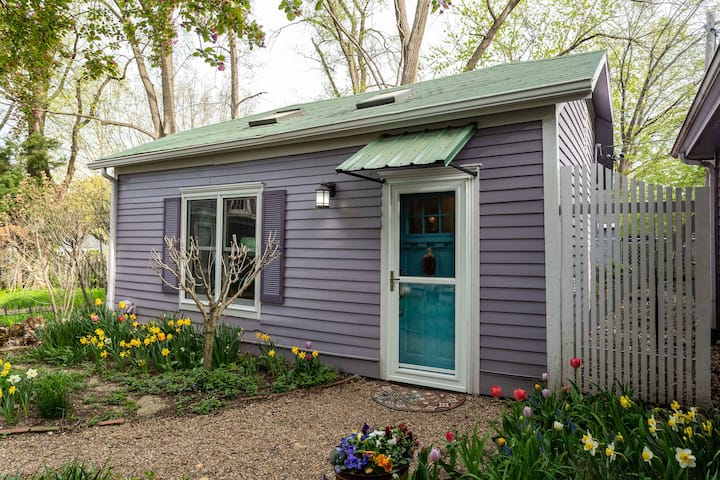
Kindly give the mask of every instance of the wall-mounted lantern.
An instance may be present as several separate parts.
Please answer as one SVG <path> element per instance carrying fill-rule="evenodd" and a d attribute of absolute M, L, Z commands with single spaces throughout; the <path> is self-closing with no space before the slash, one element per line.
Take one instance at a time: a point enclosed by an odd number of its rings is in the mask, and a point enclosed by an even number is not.
<path fill-rule="evenodd" d="M 321 184 L 316 190 L 316 208 L 329 208 L 330 204 L 330 198 L 335 196 L 336 190 L 336 184 L 331 182 Z"/>

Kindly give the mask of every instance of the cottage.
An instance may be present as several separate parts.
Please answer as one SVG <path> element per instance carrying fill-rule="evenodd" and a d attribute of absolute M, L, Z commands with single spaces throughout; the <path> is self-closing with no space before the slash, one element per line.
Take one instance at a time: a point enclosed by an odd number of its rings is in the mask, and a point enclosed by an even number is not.
<path fill-rule="evenodd" d="M 695 165 L 702 165 L 707 169 L 710 189 L 713 193 L 710 207 L 711 213 L 711 231 L 713 235 L 711 246 L 714 259 L 711 263 L 713 284 L 711 288 L 713 317 L 712 322 L 712 329 L 713 342 L 717 339 L 720 328 L 720 319 L 717 308 L 718 289 L 720 285 L 718 278 L 720 271 L 720 251 L 717 244 L 720 239 L 718 200 L 720 196 L 719 182 L 720 172 L 720 49 L 717 49 L 699 86 L 698 91 L 675 141 L 671 152 L 673 156 L 688 164 Z"/>
<path fill-rule="evenodd" d="M 560 372 L 558 170 L 561 165 L 596 162 L 597 146 L 612 144 L 612 118 L 606 58 L 602 51 L 551 59 L 504 65 L 370 93 L 303 104 L 178 133 L 93 162 L 90 167 L 113 173 L 111 252 L 108 295 L 111 300 L 131 299 L 145 318 L 176 310 L 192 314 L 193 304 L 178 293 L 166 289 L 149 267 L 150 251 L 163 249 L 163 236 L 195 237 L 209 257 L 221 258 L 227 239 L 234 233 L 247 245 L 259 244 L 270 231 L 280 234 L 282 255 L 224 317 L 228 323 L 269 333 L 282 347 L 311 341 L 331 364 L 362 375 L 458 391 L 487 392 L 492 384 L 508 388 L 535 380 L 543 371 Z"/>

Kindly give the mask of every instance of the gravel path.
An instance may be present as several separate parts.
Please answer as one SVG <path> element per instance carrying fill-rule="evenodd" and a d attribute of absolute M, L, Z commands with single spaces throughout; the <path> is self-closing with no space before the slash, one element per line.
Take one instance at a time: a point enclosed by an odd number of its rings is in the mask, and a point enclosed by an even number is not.
<path fill-rule="evenodd" d="M 464 404 L 449 411 L 434 413 L 411 413 L 392 410 L 377 404 L 371 398 L 371 393 L 381 382 L 363 379 L 324 389 L 295 392 L 285 396 L 254 402 L 224 410 L 218 415 L 158 418 L 138 420 L 119 426 L 89 428 L 75 433 L 57 434 L 26 434 L 0 439 L 0 473 L 14 473 L 17 469 L 23 474 L 33 473 L 46 465 L 56 467 L 75 459 L 95 464 L 110 463 L 119 474 L 140 476 L 147 470 L 152 470 L 163 480 L 178 480 L 185 477 L 191 480 L 251 479 L 320 480 L 324 474 L 333 479 L 327 457 L 342 435 L 362 426 L 363 422 L 376 426 L 401 422 L 408 424 L 422 444 L 441 441 L 448 429 L 462 432 L 470 430 L 477 421 L 484 432 L 489 421 L 498 421 L 503 403 L 486 397 L 468 396 Z"/>

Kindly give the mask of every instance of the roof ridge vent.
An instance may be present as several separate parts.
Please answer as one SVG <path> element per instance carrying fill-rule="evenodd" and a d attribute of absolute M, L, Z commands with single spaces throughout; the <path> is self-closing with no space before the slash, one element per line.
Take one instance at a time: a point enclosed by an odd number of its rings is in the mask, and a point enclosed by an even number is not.
<path fill-rule="evenodd" d="M 304 114 L 302 108 L 294 108 L 290 109 L 279 110 L 272 114 L 258 119 L 252 120 L 248 122 L 249 127 L 255 127 L 265 125 L 275 124 L 289 119 L 301 116 Z"/>
<path fill-rule="evenodd" d="M 398 103 L 411 97 L 412 95 L 412 88 L 406 88 L 391 92 L 381 93 L 356 103 L 356 109 L 363 109 L 387 104 Z"/>

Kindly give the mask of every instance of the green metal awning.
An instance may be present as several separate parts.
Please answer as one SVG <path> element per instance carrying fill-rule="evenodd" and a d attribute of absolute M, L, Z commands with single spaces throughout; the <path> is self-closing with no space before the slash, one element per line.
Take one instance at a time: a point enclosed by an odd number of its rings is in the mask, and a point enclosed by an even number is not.
<path fill-rule="evenodd" d="M 348 173 L 357 172 L 363 170 L 375 170 L 384 168 L 428 165 L 441 161 L 448 166 L 473 135 L 475 129 L 474 125 L 456 127 L 397 135 L 384 135 L 371 142 L 349 158 L 336 168 L 337 172 Z"/>

